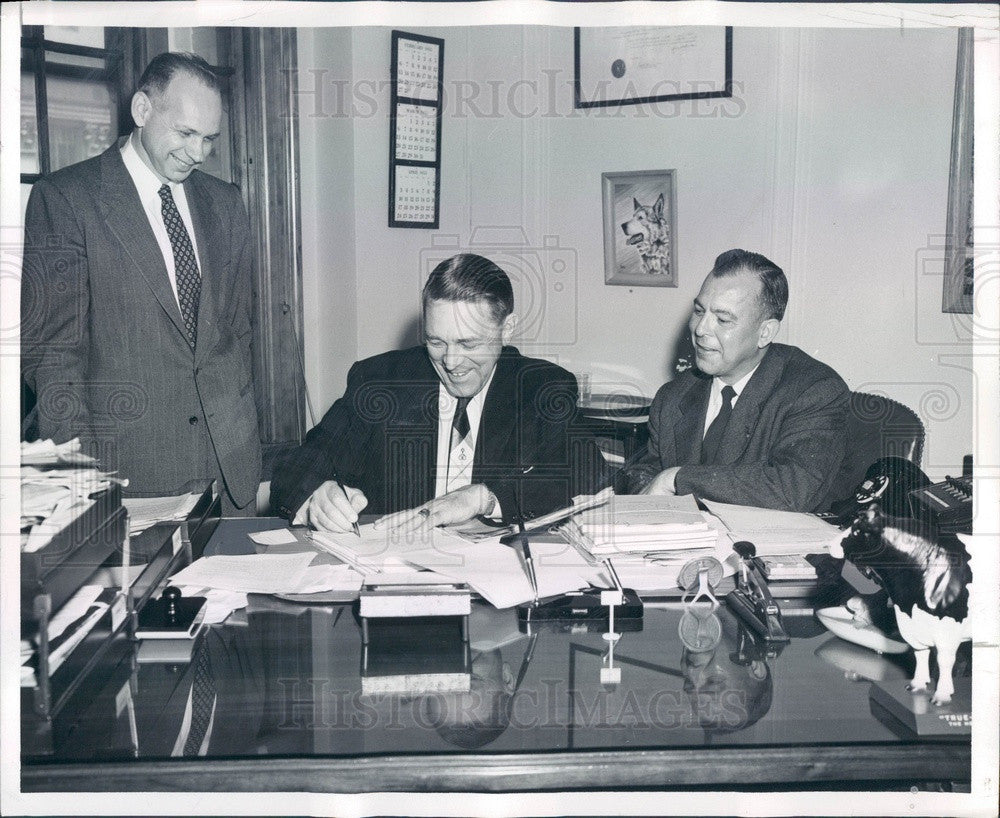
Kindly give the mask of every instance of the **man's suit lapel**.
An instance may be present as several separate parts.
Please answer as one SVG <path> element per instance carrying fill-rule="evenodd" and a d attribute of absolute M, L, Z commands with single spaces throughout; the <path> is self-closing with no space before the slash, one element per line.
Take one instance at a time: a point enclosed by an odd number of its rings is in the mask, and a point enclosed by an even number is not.
<path fill-rule="evenodd" d="M 406 508 L 434 498 L 436 469 L 438 453 L 439 380 L 424 349 L 420 349 L 413 366 L 408 368 L 408 373 L 401 388 L 397 386 L 392 389 L 396 402 L 396 409 L 390 429 L 386 430 L 390 437 L 400 435 L 399 442 L 407 441 L 407 460 L 413 468 L 406 473 L 411 484 L 408 488 Z M 422 464 L 423 452 L 415 458 L 411 445 L 422 440 L 427 446 L 427 465 Z M 394 462 L 401 453 L 390 454 L 387 450 L 381 456 L 390 458 L 389 462 Z M 387 385 L 373 384 L 375 389 L 381 391 Z M 385 463 L 377 466 L 384 474 Z M 391 441 L 387 440 L 386 444 L 392 446 Z"/>
<path fill-rule="evenodd" d="M 192 218 L 200 266 L 201 286 L 197 328 L 196 359 L 214 349 L 217 333 L 218 300 L 221 296 L 222 283 L 219 278 L 224 266 L 224 260 L 219 257 L 223 247 L 218 239 L 222 234 L 222 226 L 214 208 L 212 200 L 201 184 L 197 172 L 184 183 L 184 191 Z"/>
<path fill-rule="evenodd" d="M 505 349 L 498 360 L 495 373 L 484 402 L 474 457 L 473 482 L 479 482 L 484 468 L 495 473 L 498 464 L 511 462 L 512 458 L 503 456 L 511 445 L 517 447 L 517 441 L 510 442 L 517 422 L 519 401 L 517 393 L 518 387 L 514 355 Z"/>
<path fill-rule="evenodd" d="M 770 346 L 761 363 L 736 402 L 722 438 L 716 457 L 716 462 L 721 465 L 731 465 L 741 457 L 749 442 L 765 402 L 773 392 L 781 377 L 784 366 L 784 359 L 774 347 Z"/>
<path fill-rule="evenodd" d="M 697 377 L 695 382 L 680 400 L 678 404 L 680 419 L 674 427 L 676 458 L 678 464 L 698 463 L 701 456 L 701 442 L 704 435 L 704 421 L 711 388 L 711 378 Z"/>
<path fill-rule="evenodd" d="M 187 335 L 170 283 L 166 267 L 158 244 L 149 223 L 134 184 L 122 161 L 118 144 L 112 146 L 102 155 L 101 170 L 101 191 L 98 199 L 108 228 L 117 237 L 136 272 L 140 274 L 147 283 L 159 304 L 181 334 Z"/>

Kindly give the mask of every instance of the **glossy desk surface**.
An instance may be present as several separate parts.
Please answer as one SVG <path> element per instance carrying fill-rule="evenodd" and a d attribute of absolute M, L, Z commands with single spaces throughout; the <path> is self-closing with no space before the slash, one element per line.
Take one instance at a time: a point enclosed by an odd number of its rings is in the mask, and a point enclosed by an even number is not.
<path fill-rule="evenodd" d="M 208 628 L 195 647 L 210 657 L 217 698 L 206 757 L 171 759 L 197 664 L 136 664 L 130 652 L 105 688 L 86 692 L 92 701 L 76 724 L 62 735 L 52 756 L 24 759 L 23 786 L 25 790 L 313 790 L 317 791 L 585 789 L 749 786 L 797 782 L 812 789 L 831 782 L 968 781 L 969 742 L 917 740 L 875 718 L 869 703 L 870 678 L 902 678 L 912 670 L 909 657 L 883 657 L 829 635 L 811 614 L 785 615 L 792 642 L 771 652 L 751 639 L 724 605 L 703 622 L 700 637 L 706 645 L 716 624 L 721 629 L 720 643 L 703 651 L 684 647 L 677 630 L 684 610 L 677 604 L 647 605 L 641 631 L 624 633 L 615 645 L 613 663 L 621 672 L 620 684 L 601 684 L 609 646 L 601 631 L 519 633 L 515 612 L 474 604 L 467 655 L 458 630 L 442 623 L 430 630 L 376 634 L 365 657 L 355 605 L 301 604 L 251 594 L 249 608 L 224 625 Z M 362 664 L 411 672 L 432 670 L 445 654 L 466 658 L 472 676 L 468 693 L 365 693 Z M 250 550 L 245 529 L 271 526 L 260 521 L 223 521 L 205 552 Z"/>

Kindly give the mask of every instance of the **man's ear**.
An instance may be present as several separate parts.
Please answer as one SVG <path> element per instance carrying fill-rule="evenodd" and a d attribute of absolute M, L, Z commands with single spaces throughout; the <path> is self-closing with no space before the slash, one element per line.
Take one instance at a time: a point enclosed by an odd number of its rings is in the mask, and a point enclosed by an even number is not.
<path fill-rule="evenodd" d="M 503 323 L 501 337 L 503 345 L 508 345 L 513 337 L 518 321 L 517 313 L 512 313 L 505 318 Z"/>
<path fill-rule="evenodd" d="M 153 107 L 150 99 L 147 94 L 142 91 L 138 91 L 132 96 L 131 107 L 131 114 L 134 122 L 137 127 L 143 127 L 148 119 Z"/>
<path fill-rule="evenodd" d="M 760 326 L 758 341 L 758 347 L 762 349 L 769 345 L 777 335 L 780 328 L 780 320 L 771 318 L 763 321 Z"/>

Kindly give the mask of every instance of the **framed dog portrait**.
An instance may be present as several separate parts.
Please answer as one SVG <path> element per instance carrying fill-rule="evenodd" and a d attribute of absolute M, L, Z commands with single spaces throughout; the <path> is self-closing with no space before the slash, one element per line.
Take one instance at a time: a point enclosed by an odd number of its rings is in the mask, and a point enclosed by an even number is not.
<path fill-rule="evenodd" d="M 605 283 L 610 285 L 678 287 L 676 257 L 676 170 L 651 170 L 630 172 L 611 172 L 602 174 L 603 216 L 605 263 Z"/>

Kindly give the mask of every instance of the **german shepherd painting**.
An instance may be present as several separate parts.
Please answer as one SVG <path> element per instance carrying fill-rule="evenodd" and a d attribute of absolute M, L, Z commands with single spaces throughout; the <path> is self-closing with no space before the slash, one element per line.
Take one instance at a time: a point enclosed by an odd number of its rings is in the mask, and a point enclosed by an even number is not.
<path fill-rule="evenodd" d="M 657 276 L 670 274 L 670 243 L 671 239 L 669 224 L 663 213 L 665 200 L 662 192 L 652 206 L 643 205 L 633 196 L 634 211 L 631 219 L 621 224 L 621 228 L 626 236 L 626 244 L 634 247 L 640 256 L 642 273 Z"/>

